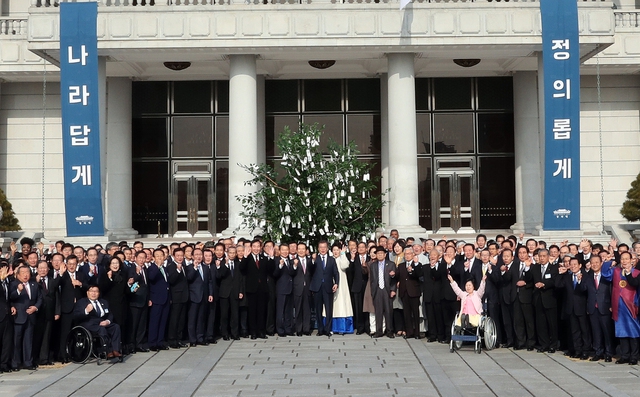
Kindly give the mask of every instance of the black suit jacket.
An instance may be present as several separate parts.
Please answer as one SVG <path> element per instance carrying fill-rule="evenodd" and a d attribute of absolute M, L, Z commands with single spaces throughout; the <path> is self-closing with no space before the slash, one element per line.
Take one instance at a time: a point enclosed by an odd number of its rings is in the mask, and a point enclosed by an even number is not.
<path fill-rule="evenodd" d="M 301 296 L 306 293 L 307 295 L 309 292 L 309 288 L 312 275 L 310 266 L 312 262 L 312 258 L 309 256 L 305 258 L 306 269 L 307 270 L 303 269 L 301 256 L 298 258 L 298 262 L 297 269 L 293 278 L 293 290 L 294 296 Z"/>
<path fill-rule="evenodd" d="M 366 283 L 368 279 L 368 272 L 363 268 L 363 264 L 361 261 L 360 256 L 357 252 L 354 258 L 351 257 L 349 267 L 347 271 L 347 276 L 349 287 L 351 293 L 363 293 L 366 287 Z M 365 254 L 365 261 L 364 266 L 366 267 L 369 258 Z"/>
<path fill-rule="evenodd" d="M 568 271 L 563 274 L 558 274 L 555 281 L 556 287 L 562 291 L 564 295 L 563 306 L 563 313 L 566 315 L 574 314 L 578 316 L 586 315 L 587 298 L 586 277 L 586 273 L 581 274 L 583 277 L 581 282 L 576 284 L 575 289 L 573 285 L 573 274 Z"/>
<path fill-rule="evenodd" d="M 174 262 L 169 262 L 166 267 L 167 276 L 167 280 L 170 286 L 171 300 L 172 303 L 187 303 L 189 299 L 189 285 L 186 276 L 184 263 L 181 271 L 178 271 L 177 266 Z"/>
<path fill-rule="evenodd" d="M 544 275 L 542 273 L 542 268 L 541 264 L 532 264 L 530 269 L 533 279 L 534 288 L 533 295 L 534 302 L 535 304 L 537 299 L 540 299 L 543 307 L 546 308 L 553 308 L 557 307 L 557 301 L 554 295 L 555 283 L 555 279 L 558 275 L 558 267 L 550 265 L 548 266 Z M 543 282 L 544 286 L 543 288 L 538 288 L 534 286 L 539 282 Z"/>
<path fill-rule="evenodd" d="M 397 266 L 395 279 L 399 282 L 398 293 L 399 297 L 402 298 L 406 295 L 412 298 L 420 297 L 421 293 L 420 278 L 422 277 L 423 271 L 422 265 L 420 262 L 412 263 L 412 270 L 410 273 L 407 268 L 407 262 L 405 261 Z"/>
<path fill-rule="evenodd" d="M 385 260 L 384 269 L 384 292 L 389 293 L 392 291 L 397 291 L 396 278 L 397 274 L 393 276 L 390 275 L 391 272 L 396 270 L 395 264 L 389 260 Z M 376 260 L 369 263 L 369 278 L 371 285 L 371 293 L 374 300 L 377 293 L 381 291 L 378 284 L 379 277 L 378 268 L 378 261 Z M 390 294 L 386 296 L 390 298 Z"/>
<path fill-rule="evenodd" d="M 199 268 L 198 271 L 192 263 L 184 268 L 189 287 L 189 298 L 191 303 L 201 303 L 208 302 L 208 298 L 211 294 L 209 289 L 211 273 L 210 275 L 210 269 L 200 263 L 202 273 L 201 277 Z"/>
<path fill-rule="evenodd" d="M 586 310 L 588 314 L 594 314 L 598 312 L 602 315 L 611 315 L 611 299 L 613 288 L 611 280 L 605 279 L 602 274 L 607 272 L 610 267 L 610 262 L 604 262 L 607 264 L 606 269 L 604 263 L 601 271 L 601 276 L 599 280 L 598 288 L 596 289 L 594 276 L 594 272 L 591 270 L 584 274 L 582 283 L 584 283 L 586 288 L 587 294 Z"/>
<path fill-rule="evenodd" d="M 146 266 L 143 266 L 141 271 L 139 275 L 135 270 L 135 264 L 133 269 L 130 273 L 130 277 L 134 279 L 134 282 L 138 282 L 138 289 L 130 295 L 129 299 L 129 305 L 132 307 L 140 308 L 148 306 L 149 296 L 149 290 L 147 270 Z"/>
<path fill-rule="evenodd" d="M 39 310 L 46 320 L 54 320 L 55 316 L 60 314 L 59 285 L 61 278 L 59 277 L 55 279 L 51 277 L 47 276 L 48 283 L 48 287 L 45 292 L 45 290 L 42 284 L 42 280 L 38 284 L 40 288 L 43 300 L 42 308 Z"/>
<path fill-rule="evenodd" d="M 0 283 L 0 322 L 10 318 L 10 299 L 8 295 L 10 283 L 9 277 L 6 280 Z"/>
<path fill-rule="evenodd" d="M 219 282 L 219 296 L 224 299 L 233 298 L 238 300 L 240 293 L 244 294 L 244 277 L 239 267 L 240 261 L 236 258 L 233 263 L 234 269 L 232 273 L 229 262 L 228 260 L 217 269 L 216 276 Z"/>
<path fill-rule="evenodd" d="M 108 320 L 113 324 L 113 316 L 110 311 L 108 302 L 104 299 L 100 298 L 98 300 L 103 309 L 100 317 L 95 309 L 91 310 L 88 314 L 85 313 L 86 307 L 89 305 L 90 301 L 87 297 L 81 299 L 75 304 L 74 311 L 74 318 L 77 322 L 77 323 L 93 333 L 98 332 L 100 327 L 100 321 Z"/>
<path fill-rule="evenodd" d="M 240 263 L 239 269 L 245 277 L 245 288 L 247 293 L 268 292 L 268 288 L 267 283 L 268 275 L 273 273 L 274 261 L 263 254 L 259 254 L 259 267 L 257 266 L 252 253 L 249 253 Z"/>
<path fill-rule="evenodd" d="M 471 272 L 465 270 L 464 265 L 466 258 L 463 258 L 461 261 L 456 260 L 456 270 L 458 273 L 458 279 L 457 277 L 458 284 L 463 291 L 467 280 L 472 279 L 476 288 L 479 288 L 481 282 L 483 277 L 482 272 L 482 261 L 476 257 L 471 260 Z"/>
<path fill-rule="evenodd" d="M 504 274 L 502 274 L 500 268 L 494 268 L 491 275 L 500 275 L 501 282 L 499 290 L 501 301 L 507 304 L 512 304 L 515 300 L 517 296 L 517 283 L 519 279 L 519 270 L 520 262 L 516 263 L 514 260 Z"/>
<path fill-rule="evenodd" d="M 274 258 L 275 266 L 273 275 L 276 280 L 276 293 L 279 295 L 290 295 L 293 291 L 293 278 L 296 273 L 296 269 L 293 268 L 293 265 L 288 258 L 284 259 L 284 263 L 281 269 L 280 267 L 280 258 Z"/>
<path fill-rule="evenodd" d="M 59 278 L 60 296 L 60 305 L 61 313 L 66 314 L 73 313 L 75 304 L 76 301 L 86 297 L 86 292 L 89 286 L 87 275 L 79 271 L 75 272 L 76 279 L 82 283 L 82 286 L 74 286 L 68 271 L 65 271 Z"/>

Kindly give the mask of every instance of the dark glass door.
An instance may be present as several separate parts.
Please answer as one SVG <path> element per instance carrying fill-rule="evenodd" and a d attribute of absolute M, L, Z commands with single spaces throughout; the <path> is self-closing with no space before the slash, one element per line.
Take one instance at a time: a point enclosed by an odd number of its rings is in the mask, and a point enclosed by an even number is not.
<path fill-rule="evenodd" d="M 172 225 L 170 233 L 175 237 L 211 237 L 214 231 L 213 222 L 214 207 L 213 192 L 213 187 L 210 162 L 175 162 L 174 167 L 175 172 L 173 176 Z"/>
<path fill-rule="evenodd" d="M 475 232 L 479 230 L 479 219 L 476 177 L 473 159 L 454 159 L 445 161 L 438 161 L 438 167 L 436 171 L 433 196 L 437 199 L 434 201 L 434 230 L 439 233 Z"/>

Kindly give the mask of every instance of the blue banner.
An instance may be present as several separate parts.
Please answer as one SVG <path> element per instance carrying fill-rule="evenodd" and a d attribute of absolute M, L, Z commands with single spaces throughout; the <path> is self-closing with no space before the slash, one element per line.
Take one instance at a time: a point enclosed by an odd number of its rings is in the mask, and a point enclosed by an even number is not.
<path fill-rule="evenodd" d="M 73 3 L 64 1 L 60 5 L 60 69 L 61 81 L 60 85 L 61 97 L 66 224 L 68 236 L 85 236 L 104 235 L 100 167 L 99 126 L 98 66 L 97 43 L 97 3 L 93 2 Z"/>
<path fill-rule="evenodd" d="M 580 62 L 577 0 L 540 0 L 542 23 L 542 37 L 543 51 L 545 135 L 544 197 L 544 230 L 580 230 Z"/>

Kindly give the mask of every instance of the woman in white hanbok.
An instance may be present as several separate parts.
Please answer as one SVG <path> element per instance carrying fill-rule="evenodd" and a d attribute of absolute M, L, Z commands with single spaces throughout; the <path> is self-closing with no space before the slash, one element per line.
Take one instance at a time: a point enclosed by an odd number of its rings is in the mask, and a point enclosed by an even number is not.
<path fill-rule="evenodd" d="M 351 303 L 350 294 L 346 272 L 348 271 L 350 263 L 346 256 L 346 251 L 347 247 L 336 241 L 332 247 L 332 253 L 335 259 L 338 268 L 339 278 L 339 285 L 337 290 L 334 294 L 332 332 L 340 334 L 350 333 L 354 333 L 353 318 L 353 311 Z"/>

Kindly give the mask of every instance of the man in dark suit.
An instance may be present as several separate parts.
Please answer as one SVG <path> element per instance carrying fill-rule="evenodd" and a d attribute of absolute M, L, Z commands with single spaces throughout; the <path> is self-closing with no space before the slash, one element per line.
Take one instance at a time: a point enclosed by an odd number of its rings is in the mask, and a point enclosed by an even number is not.
<path fill-rule="evenodd" d="M 483 278 L 482 269 L 482 261 L 476 257 L 476 250 L 474 245 L 469 243 L 464 245 L 463 250 L 463 256 L 461 263 L 456 262 L 458 277 L 453 276 L 462 290 L 464 290 L 464 286 L 469 279 L 473 279 L 474 285 L 479 286 Z"/>
<path fill-rule="evenodd" d="M 239 261 L 237 257 L 237 250 L 235 246 L 230 246 L 227 252 L 228 257 L 226 263 L 220 262 L 219 266 L 216 264 L 217 271 L 216 275 L 219 282 L 220 322 L 221 332 L 224 340 L 234 339 L 239 341 L 239 322 L 240 302 L 244 295 L 244 278 L 239 268 Z"/>
<path fill-rule="evenodd" d="M 83 273 L 77 270 L 77 257 L 70 255 L 67 259 L 66 264 L 60 260 L 59 276 L 57 278 L 54 271 L 54 279 L 61 278 L 58 282 L 60 291 L 59 295 L 60 305 L 60 335 L 58 359 L 64 363 L 69 361 L 66 351 L 66 339 L 72 327 L 74 315 L 74 309 L 76 301 L 84 297 L 89 286 L 87 276 Z M 62 254 L 54 254 L 53 257 L 62 258 Z"/>
<path fill-rule="evenodd" d="M 578 358 L 585 360 L 589 358 L 589 352 L 592 348 L 590 327 L 586 309 L 587 303 L 587 297 L 586 282 L 583 283 L 584 274 L 580 263 L 577 258 L 570 258 L 570 271 L 564 266 L 559 268 L 559 273 L 556 279 L 556 288 L 564 293 L 563 317 L 568 317 L 570 323 L 573 351 L 568 352 L 571 358 Z"/>
<path fill-rule="evenodd" d="M 423 281 L 422 285 L 423 303 L 423 315 L 426 322 L 425 326 L 426 330 L 427 342 L 431 343 L 439 339 L 444 341 L 444 332 L 441 302 L 442 298 L 440 278 L 436 280 L 436 276 L 440 277 L 441 273 L 439 268 L 440 262 L 439 254 L 437 250 L 433 249 L 427 253 L 429 262 L 423 270 Z"/>
<path fill-rule="evenodd" d="M 515 329 L 513 320 L 514 316 L 514 311 L 513 304 L 516 298 L 517 282 L 519 267 L 514 264 L 512 251 L 508 249 L 502 252 L 502 264 L 498 270 L 501 278 L 499 290 L 500 299 L 499 303 L 501 308 L 499 317 L 501 317 L 505 333 L 505 338 L 503 338 L 503 343 L 506 343 L 505 348 L 517 347 L 517 342 L 515 336 Z"/>
<path fill-rule="evenodd" d="M 350 263 L 347 273 L 352 306 L 354 327 L 358 335 L 366 332 L 369 317 L 364 315 L 363 308 L 364 293 L 368 279 L 368 273 L 366 268 L 368 263 L 367 254 L 367 246 L 365 242 L 361 242 L 357 244 L 357 251 L 350 254 Z"/>
<path fill-rule="evenodd" d="M 306 251 L 307 247 L 305 243 L 299 243 L 297 246 L 297 254 L 293 266 L 296 271 L 293 280 L 293 303 L 295 310 L 295 327 L 297 336 L 310 335 L 311 331 L 311 309 L 312 305 L 309 287 L 312 275 L 310 267 L 312 262 L 312 258 L 306 255 Z"/>
<path fill-rule="evenodd" d="M 447 247 L 440 263 L 434 277 L 436 281 L 440 284 L 441 293 L 442 319 L 442 324 L 444 335 L 444 339 L 440 339 L 440 334 L 438 338 L 440 343 L 449 344 L 451 337 L 451 326 L 455 318 L 456 312 L 460 310 L 460 305 L 457 296 L 451 287 L 448 277 L 450 274 L 457 282 L 463 278 L 464 264 L 460 258 L 456 259 L 454 246 Z M 432 267 L 432 276 L 434 273 Z"/>
<path fill-rule="evenodd" d="M 248 308 L 249 330 L 251 334 L 251 339 L 261 338 L 266 339 L 266 319 L 268 307 L 269 291 L 267 284 L 268 275 L 272 273 L 274 265 L 273 254 L 273 247 L 269 248 L 265 255 L 261 254 L 261 241 L 256 239 L 251 242 L 251 252 L 247 254 L 240 264 L 240 270 L 245 278 L 245 287 L 248 299 Z"/>
<path fill-rule="evenodd" d="M 153 261 L 147 266 L 147 274 L 149 283 L 150 299 L 151 305 L 149 317 L 148 343 L 151 350 L 155 351 L 168 349 L 164 341 L 165 331 L 169 315 L 170 301 L 169 283 L 167 280 L 167 275 L 164 267 L 165 255 L 163 249 L 156 249 L 153 253 Z"/>
<path fill-rule="evenodd" d="M 591 256 L 597 256 L 592 253 L 593 242 L 587 239 L 582 239 L 580 246 L 581 251 L 575 256 L 581 264 L 583 269 L 590 260 Z"/>
<path fill-rule="evenodd" d="M 205 345 L 210 344 L 205 340 L 206 326 L 206 312 L 208 309 L 208 303 L 213 301 L 213 297 L 209 291 L 210 279 L 211 274 L 209 269 L 202 265 L 203 253 L 201 249 L 197 248 L 192 251 L 193 263 L 185 267 L 186 276 L 189 286 L 189 292 L 188 327 L 189 343 L 192 348 L 198 344 Z"/>
<path fill-rule="evenodd" d="M 35 370 L 32 353 L 33 333 L 36 323 L 36 312 L 42 307 L 42 297 L 40 289 L 35 281 L 30 280 L 31 272 L 27 266 L 20 266 L 16 271 L 16 279 L 10 284 L 10 298 L 12 307 L 15 308 L 14 327 L 14 346 L 12 364 L 13 370 L 19 370 L 21 365 L 26 369 L 31 370 Z"/>
<path fill-rule="evenodd" d="M 168 335 L 169 347 L 177 349 L 181 347 L 186 347 L 186 344 L 182 343 L 182 335 L 186 320 L 187 303 L 189 300 L 189 286 L 185 272 L 184 256 L 184 252 L 182 248 L 176 248 L 173 252 L 173 259 L 168 261 L 166 268 L 167 274 L 167 279 L 170 285 L 170 289 L 171 303 L 169 319 Z"/>
<path fill-rule="evenodd" d="M 333 294 L 336 292 L 339 285 L 339 275 L 336 262 L 332 255 L 328 255 L 328 242 L 323 240 L 319 242 L 318 247 L 319 252 L 314 262 L 312 262 L 312 268 L 313 274 L 310 287 L 310 291 L 312 292 L 315 305 L 318 328 L 318 336 L 326 335 L 330 337 L 332 328 L 333 304 Z M 325 321 L 322 320 L 323 306 L 325 311 Z"/>
<path fill-rule="evenodd" d="M 405 262 L 398 265 L 396 272 L 396 280 L 398 280 L 398 294 L 402 301 L 404 318 L 406 333 L 405 338 L 413 338 L 420 339 L 420 298 L 421 294 L 420 279 L 423 273 L 422 265 L 414 254 L 413 248 L 409 246 L 404 251 L 404 256 Z"/>
<path fill-rule="evenodd" d="M 287 244 L 280 244 L 280 257 L 275 259 L 276 263 L 273 275 L 276 281 L 276 331 L 280 337 L 285 337 L 289 335 L 293 335 L 293 301 L 292 297 L 293 289 L 293 281 L 296 271 L 293 267 L 293 263 L 289 259 L 289 248 Z M 297 265 L 297 257 L 295 260 Z"/>
<path fill-rule="evenodd" d="M 79 272 L 84 274 L 84 276 L 88 285 L 98 285 L 98 277 L 101 272 L 107 270 L 99 260 L 98 256 L 98 252 L 96 248 L 92 247 L 87 250 L 87 262 L 83 266 L 78 269 Z"/>
<path fill-rule="evenodd" d="M 267 286 L 269 294 L 266 317 L 266 335 L 274 336 L 276 332 L 276 303 L 277 299 L 276 288 L 276 281 L 273 275 L 273 270 L 275 270 L 276 265 L 275 260 L 267 276 Z M 272 241 L 266 240 L 263 245 L 264 252 L 274 252 L 271 256 L 275 255 L 275 243 Z"/>
<path fill-rule="evenodd" d="M 524 246 L 520 246 L 517 250 L 517 259 L 514 264 L 517 268 L 517 274 L 512 274 L 511 280 L 515 285 L 515 298 L 513 302 L 513 318 L 516 342 L 514 349 L 522 349 L 526 347 L 528 351 L 533 351 L 536 341 L 534 311 L 532 304 L 533 288 L 533 278 L 530 269 L 532 263 L 528 253 L 528 249 Z"/>
<path fill-rule="evenodd" d="M 390 338 L 394 338 L 393 325 L 392 299 L 396 296 L 396 281 L 395 264 L 386 258 L 386 250 L 381 246 L 376 247 L 376 260 L 369 265 L 369 278 L 372 297 L 375 310 L 376 324 L 376 332 L 373 336 L 377 338 L 383 336 L 383 317 L 386 324 L 386 335 Z"/>
<path fill-rule="evenodd" d="M 209 280 L 209 292 L 213 297 L 213 301 L 208 303 L 208 309 L 206 315 L 206 321 L 207 325 L 206 330 L 206 342 L 216 344 L 217 342 L 217 335 L 219 331 L 219 303 L 220 299 L 219 292 L 219 283 L 217 277 L 216 261 L 224 261 L 224 250 L 215 254 L 213 251 L 214 244 L 209 248 L 204 248 L 203 253 L 203 270 L 208 270 L 210 275 Z M 217 258 L 215 262 L 213 259 Z"/>
<path fill-rule="evenodd" d="M 541 248 L 538 252 L 538 263 L 532 265 L 530 270 L 532 273 L 534 286 L 533 303 L 536 315 L 536 325 L 539 347 L 537 352 L 544 352 L 555 353 L 555 349 L 557 345 L 557 302 L 554 295 L 555 279 L 558 274 L 558 267 L 550 265 L 548 250 Z"/>
<path fill-rule="evenodd" d="M 137 284 L 137 288 L 133 290 L 129 300 L 129 336 L 128 340 L 131 341 L 130 351 L 134 352 L 148 352 L 149 350 L 146 344 L 146 335 L 149 309 L 149 288 L 146 264 L 146 253 L 143 251 L 138 251 L 134 257 L 134 261 L 129 276 Z"/>
<path fill-rule="evenodd" d="M 92 333 L 100 335 L 107 343 L 108 351 L 107 358 L 119 357 L 123 356 L 120 352 L 121 332 L 119 325 L 113 321 L 113 316 L 110 312 L 107 300 L 98 298 L 100 294 L 98 286 L 90 286 L 87 292 L 87 297 L 81 299 L 76 302 L 74 312 L 74 316 L 79 325 L 85 328 Z"/>
<path fill-rule="evenodd" d="M 0 263 L 0 373 L 5 372 L 10 372 L 10 362 L 12 357 L 13 345 L 13 316 L 16 310 L 11 307 L 9 293 L 11 277 L 9 275 L 10 270 L 9 265 L 5 260 Z"/>
<path fill-rule="evenodd" d="M 58 286 L 61 279 L 60 277 L 54 279 L 48 275 L 49 271 L 48 263 L 44 260 L 38 262 L 38 273 L 36 281 L 40 288 L 43 299 L 43 303 L 41 309 L 37 311 L 36 320 L 36 327 L 34 332 L 33 353 L 34 360 L 40 365 L 49 365 L 53 364 L 51 354 L 52 349 L 51 340 L 54 321 L 60 320 L 60 313 L 59 290 Z"/>
<path fill-rule="evenodd" d="M 614 329 L 611 313 L 612 282 L 610 277 L 612 273 L 611 268 L 611 262 L 602 263 L 602 259 L 598 256 L 594 255 L 590 258 L 591 270 L 583 276 L 583 282 L 586 288 L 587 294 L 586 310 L 589 317 L 593 339 L 593 347 L 595 354 L 590 361 L 597 361 L 604 358 L 605 362 L 611 362 L 614 351 L 613 345 Z"/>

